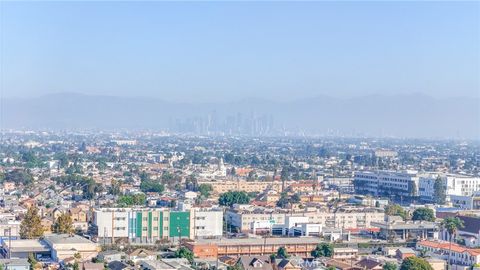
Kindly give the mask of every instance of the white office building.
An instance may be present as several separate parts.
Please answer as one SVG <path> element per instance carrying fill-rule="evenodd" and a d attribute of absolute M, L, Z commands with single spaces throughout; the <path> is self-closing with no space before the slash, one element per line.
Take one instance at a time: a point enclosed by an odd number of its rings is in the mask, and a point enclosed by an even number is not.
<path fill-rule="evenodd" d="M 387 196 L 391 195 L 409 197 L 418 195 L 419 180 L 418 171 L 402 171 L 398 172 L 392 171 L 359 171 L 354 173 L 354 185 L 356 193 L 369 194 L 376 196 Z"/>
<path fill-rule="evenodd" d="M 474 177 L 461 175 L 443 174 L 430 174 L 425 176 L 420 177 L 419 182 L 419 195 L 422 200 L 430 202 L 434 202 L 434 194 L 435 190 L 434 188 L 435 182 L 438 177 L 442 180 L 447 196 L 447 201 L 454 197 L 458 198 L 458 196 L 471 196 L 480 190 L 480 177 Z"/>

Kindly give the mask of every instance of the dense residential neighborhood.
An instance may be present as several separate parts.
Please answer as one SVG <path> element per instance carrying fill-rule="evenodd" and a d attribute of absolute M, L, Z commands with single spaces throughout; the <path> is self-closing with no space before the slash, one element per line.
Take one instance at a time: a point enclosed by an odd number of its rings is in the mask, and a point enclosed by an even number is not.
<path fill-rule="evenodd" d="M 396 269 L 408 263 L 426 263 L 433 269 L 469 269 L 480 265 L 480 145 L 471 142 L 402 140 L 386 139 L 321 139 L 181 136 L 149 133 L 89 133 L 67 134 L 44 132 L 12 132 L 3 133 L 1 148 L 1 204 L 0 223 L 2 266 L 9 269 L 230 269 Z"/>

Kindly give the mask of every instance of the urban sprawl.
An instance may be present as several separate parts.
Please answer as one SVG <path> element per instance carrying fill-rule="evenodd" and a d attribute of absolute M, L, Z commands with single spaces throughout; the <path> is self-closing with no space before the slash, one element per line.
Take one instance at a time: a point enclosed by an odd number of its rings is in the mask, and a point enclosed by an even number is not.
<path fill-rule="evenodd" d="M 285 270 L 318 269 L 337 270 L 480 269 L 480 143 L 470 141 L 457 141 L 398 139 L 202 136 L 170 135 L 165 133 L 47 132 L 8 131 L 2 133 L 0 148 L 0 268 L 17 270 L 46 269 L 99 270 L 103 269 L 188 270 L 192 269 L 253 270 Z"/>

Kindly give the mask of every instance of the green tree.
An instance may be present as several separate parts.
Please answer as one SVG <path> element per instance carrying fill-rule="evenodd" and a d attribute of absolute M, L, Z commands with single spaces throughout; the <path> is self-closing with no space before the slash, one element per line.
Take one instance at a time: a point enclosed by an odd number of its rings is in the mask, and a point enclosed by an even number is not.
<path fill-rule="evenodd" d="M 194 254 L 188 249 L 184 247 L 180 247 L 176 252 L 175 250 L 175 257 L 178 258 L 183 258 L 187 259 L 190 263 L 192 263 L 194 258 Z"/>
<path fill-rule="evenodd" d="M 100 183 L 96 183 L 94 179 L 92 178 L 86 178 L 88 179 L 84 179 L 83 186 L 83 197 L 86 199 L 91 200 L 89 199 L 94 199 L 97 193 L 99 193 L 103 190 L 104 190 L 102 185 Z"/>
<path fill-rule="evenodd" d="M 165 188 L 165 186 L 159 182 L 155 182 L 155 181 L 148 179 L 150 180 L 145 180 L 141 182 L 140 186 L 140 190 L 144 192 L 155 192 L 160 193 L 164 192 Z"/>
<path fill-rule="evenodd" d="M 257 179 L 258 177 L 258 176 L 254 170 L 252 170 L 248 173 L 247 180 L 248 181 L 253 181 Z"/>
<path fill-rule="evenodd" d="M 277 257 L 285 259 L 289 257 L 287 250 L 285 247 L 280 247 L 279 249 L 278 247 L 277 253 Z"/>
<path fill-rule="evenodd" d="M 285 192 L 282 192 L 280 197 L 276 204 L 279 207 L 284 208 L 288 206 L 290 204 L 299 203 L 301 200 L 300 196 L 297 194 L 290 196 Z"/>
<path fill-rule="evenodd" d="M 206 198 L 208 198 L 213 190 L 213 189 L 212 185 L 208 184 L 200 184 L 198 188 L 200 195 Z"/>
<path fill-rule="evenodd" d="M 447 231 L 449 235 L 449 248 L 448 263 L 450 266 L 451 250 L 452 242 L 459 228 L 463 228 L 464 224 L 462 220 L 457 217 L 446 217 L 441 223 L 441 227 Z"/>
<path fill-rule="evenodd" d="M 435 203 L 442 205 L 446 203 L 446 190 L 443 182 L 439 175 L 435 180 L 434 185 L 434 197 Z"/>
<path fill-rule="evenodd" d="M 25 166 L 25 167 L 29 168 L 40 167 L 44 166 L 40 158 L 32 151 L 26 151 L 28 152 L 23 152 L 21 156 L 21 160 L 26 163 Z"/>
<path fill-rule="evenodd" d="M 62 213 L 57 219 L 53 225 L 53 232 L 61 234 L 69 234 L 73 232 L 74 231 L 72 218 L 71 218 L 70 214 L 66 213 Z"/>
<path fill-rule="evenodd" d="M 38 208 L 35 206 L 33 206 L 28 209 L 26 214 L 20 225 L 20 237 L 23 239 L 36 239 L 42 236 L 43 236 L 44 231 L 42 226 Z"/>
<path fill-rule="evenodd" d="M 332 244 L 328 243 L 319 243 L 314 250 L 311 251 L 311 255 L 315 258 L 322 257 L 331 257 L 333 254 L 334 248 Z"/>
<path fill-rule="evenodd" d="M 129 195 L 124 195 L 119 197 L 117 201 L 117 203 L 121 206 L 126 206 L 141 205 L 145 205 L 146 201 L 146 195 L 142 193 L 137 193 L 139 194 Z"/>
<path fill-rule="evenodd" d="M 337 268 L 333 266 L 329 266 L 329 267 L 325 269 L 327 270 L 337 270 Z"/>
<path fill-rule="evenodd" d="M 246 204 L 250 202 L 250 199 L 247 193 L 242 191 L 228 191 L 228 192 L 221 194 L 219 198 L 219 204 L 223 206 L 231 206 L 235 204 Z"/>
<path fill-rule="evenodd" d="M 407 213 L 400 205 L 396 204 L 390 204 L 385 207 L 385 215 L 397 216 L 401 216 L 405 221 L 407 217 Z"/>
<path fill-rule="evenodd" d="M 301 198 L 299 194 L 295 194 L 291 196 L 291 202 L 294 203 L 299 203 L 301 200 Z"/>
<path fill-rule="evenodd" d="M 433 222 L 435 219 L 434 211 L 431 209 L 424 207 L 420 207 L 422 208 L 418 208 L 413 212 L 412 216 L 412 220 L 429 221 Z"/>
<path fill-rule="evenodd" d="M 404 259 L 401 265 L 400 270 L 433 270 L 432 266 L 428 263 L 425 259 L 417 257 L 409 257 L 405 259 Z"/>
<path fill-rule="evenodd" d="M 276 206 L 282 208 L 286 208 L 290 202 L 289 197 L 288 199 L 288 194 L 286 192 L 282 192 L 279 199 L 276 204 Z"/>
<path fill-rule="evenodd" d="M 397 264 L 396 264 L 392 262 L 388 262 L 384 264 L 382 268 L 384 270 L 396 270 L 398 269 Z"/>
<path fill-rule="evenodd" d="M 37 261 L 33 253 L 29 253 L 28 256 L 28 261 L 30 265 L 30 270 L 31 270 L 35 269 L 38 262 Z"/>
<path fill-rule="evenodd" d="M 269 257 L 271 263 L 274 264 L 276 260 L 276 254 L 270 254 Z"/>
<path fill-rule="evenodd" d="M 111 182 L 111 184 L 109 190 L 110 194 L 114 195 L 115 196 L 119 195 L 121 193 L 121 189 L 122 181 L 118 181 L 114 179 Z"/>
<path fill-rule="evenodd" d="M 5 173 L 4 180 L 9 182 L 13 182 L 16 184 L 21 184 L 25 186 L 28 186 L 33 184 L 34 180 L 31 174 L 24 170 L 20 169 L 16 169 Z"/>
<path fill-rule="evenodd" d="M 227 266 L 227 270 L 243 270 L 243 269 L 240 264 L 236 264 L 232 266 Z"/>

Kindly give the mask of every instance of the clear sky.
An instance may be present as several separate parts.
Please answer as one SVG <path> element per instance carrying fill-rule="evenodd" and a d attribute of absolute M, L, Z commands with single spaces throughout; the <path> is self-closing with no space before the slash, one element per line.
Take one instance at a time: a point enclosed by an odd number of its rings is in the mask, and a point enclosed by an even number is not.
<path fill-rule="evenodd" d="M 419 93 L 437 97 L 467 96 L 478 97 L 480 90 L 480 6 L 479 2 L 284 2 L 45 2 L 2 2 L 1 28 L 2 42 L 2 96 L 7 97 L 21 97 L 38 96 L 49 93 L 68 92 L 123 96 L 149 96 L 178 101 L 223 101 L 254 97 L 283 101 L 324 95 L 347 97 L 382 93 L 387 95 Z"/>

